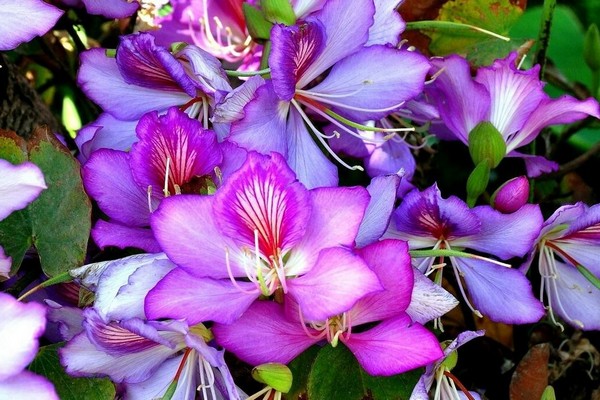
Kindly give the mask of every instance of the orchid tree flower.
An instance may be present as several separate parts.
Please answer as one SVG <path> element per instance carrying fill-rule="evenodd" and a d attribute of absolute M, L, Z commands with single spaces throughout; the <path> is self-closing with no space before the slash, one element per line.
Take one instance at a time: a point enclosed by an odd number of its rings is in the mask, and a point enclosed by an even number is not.
<path fill-rule="evenodd" d="M 243 11 L 244 0 L 171 0 L 172 12 L 165 16 L 156 18 L 154 22 L 158 29 L 150 31 L 156 38 L 160 45 L 167 46 L 175 42 L 183 42 L 192 43 L 218 58 L 231 63 L 243 63 L 242 70 L 248 70 L 253 60 L 260 56 L 263 47 L 253 41 L 248 31 Z"/>
<path fill-rule="evenodd" d="M 107 49 L 91 49 L 81 54 L 82 63 L 77 79 L 79 84 L 88 97 L 101 106 L 104 112 L 99 119 L 84 128 L 76 141 L 85 159 L 95 150 L 102 147 L 127 151 L 136 140 L 134 128 L 141 116 L 153 110 L 163 114 L 169 107 L 178 106 L 190 116 L 203 122 L 204 128 L 208 128 L 209 110 L 219 98 L 231 90 L 227 77 L 219 61 L 198 47 L 190 45 L 178 50 L 173 54 L 165 48 L 156 45 L 153 36 L 147 33 L 140 33 L 122 37 L 116 52 L 116 57 L 107 56 Z"/>
<path fill-rule="evenodd" d="M 540 301 L 545 301 L 551 320 L 559 326 L 563 327 L 556 319 L 555 313 L 573 327 L 585 330 L 600 330 L 600 289 L 599 285 L 600 273 L 599 259 L 600 255 L 600 205 L 589 207 L 581 203 L 566 205 L 556 210 L 544 224 L 536 241 L 534 253 L 538 254 L 538 267 L 541 278 Z M 534 254 L 532 253 L 530 259 L 522 268 L 525 273 L 529 269 Z"/>
<path fill-rule="evenodd" d="M 30 203 L 37 198 L 42 191 L 47 188 L 42 172 L 36 165 L 30 162 L 26 162 L 18 165 L 14 165 L 4 159 L 0 159 L 0 221 L 9 216 L 14 211 L 25 208 Z M 11 267 L 11 258 L 5 255 L 1 246 L 0 249 L 0 277 L 8 279 Z"/>
<path fill-rule="evenodd" d="M 180 195 L 165 199 L 151 217 L 151 227 L 162 249 L 178 267 L 162 279 L 146 298 L 146 314 L 151 318 L 185 318 L 191 324 L 211 320 L 229 324 L 238 319 L 251 304 L 261 296 L 292 297 L 308 318 L 321 320 L 346 310 L 364 295 L 381 289 L 378 279 L 361 258 L 351 251 L 360 224 L 369 200 L 368 192 L 363 188 L 323 188 L 308 190 L 298 180 L 281 155 L 275 153 L 265 156 L 251 151 L 244 165 L 228 179 L 213 196 Z"/>
<path fill-rule="evenodd" d="M 420 324 L 412 321 L 406 310 L 410 303 L 413 286 L 413 271 L 405 242 L 394 240 L 385 240 L 370 245 L 358 251 L 372 271 L 376 273 L 384 287 L 383 291 L 365 295 L 346 311 L 321 320 L 307 319 L 305 310 L 293 301 L 285 303 L 285 307 L 270 301 L 255 302 L 242 317 L 233 324 L 215 324 L 213 329 L 217 342 L 243 360 L 253 365 L 271 362 L 287 364 L 311 345 L 326 339 L 334 348 L 340 341 L 351 350 L 362 367 L 371 375 L 395 375 L 434 361 L 443 355 L 434 335 Z"/>
<path fill-rule="evenodd" d="M 103 149 L 94 152 L 82 169 L 84 186 L 88 194 L 97 201 L 103 212 L 110 217 L 110 221 L 98 220 L 92 231 L 92 237 L 99 246 L 135 247 L 151 252 L 159 252 L 160 248 L 149 228 L 149 217 L 163 198 L 182 193 L 211 194 L 231 172 L 239 167 L 245 158 L 245 151 L 227 143 L 218 143 L 214 131 L 204 129 L 200 122 L 191 118 L 176 107 L 172 107 L 163 115 L 153 112 L 143 115 L 136 128 L 137 140 L 129 153 L 117 150 Z"/>
<path fill-rule="evenodd" d="M 463 201 L 454 196 L 444 200 L 437 186 L 433 186 L 421 192 L 416 190 L 409 193 L 395 212 L 389 228 L 384 236 L 408 241 L 410 249 L 461 250 L 462 254 L 450 254 L 435 263 L 436 257 L 414 258 L 414 266 L 427 275 L 434 274 L 436 283 L 441 284 L 442 274 L 448 261 L 452 266 L 460 291 L 469 308 L 478 316 L 485 315 L 494 321 L 508 323 L 526 323 L 538 321 L 544 314 L 543 306 L 532 294 L 531 285 L 523 273 L 493 258 L 479 255 L 463 256 L 463 250 L 468 249 L 492 255 L 502 260 L 525 256 L 533 245 L 542 225 L 542 216 L 538 205 L 525 205 L 519 210 L 511 214 L 503 214 L 486 205 L 470 209 Z"/>
<path fill-rule="evenodd" d="M 418 54 L 381 44 L 369 45 L 369 32 L 373 24 L 376 7 L 372 0 L 359 0 L 349 7 L 341 0 L 329 0 L 317 11 L 294 26 L 274 25 L 271 31 L 272 46 L 269 58 L 271 78 L 256 90 L 252 99 L 243 109 L 244 118 L 232 123 L 229 138 L 240 146 L 266 154 L 273 151 L 283 154 L 301 182 L 309 188 L 337 185 L 337 169 L 327 158 L 312 139 L 309 131 L 334 159 L 343 166 L 360 170 L 359 166 L 352 167 L 339 158 L 326 141 L 330 136 L 317 129 L 306 112 L 313 113 L 336 125 L 338 131 L 345 134 L 356 135 L 352 128 L 369 120 L 380 119 L 422 91 L 425 77 L 430 67 L 427 59 Z M 330 68 L 328 76 L 314 86 L 314 81 Z"/>
<path fill-rule="evenodd" d="M 439 74 L 429 91 L 439 109 L 440 115 L 453 137 L 468 145 L 470 134 L 478 124 L 489 121 L 500 134 L 506 145 L 506 156 L 524 158 L 528 176 L 532 177 L 557 169 L 557 164 L 542 157 L 523 154 L 516 151 L 534 140 L 543 128 L 550 125 L 570 123 L 580 120 L 588 116 L 600 117 L 600 108 L 597 101 L 591 97 L 583 102 L 567 95 L 554 100 L 543 91 L 543 84 L 539 79 L 539 65 L 529 70 L 520 70 L 516 64 L 517 53 L 513 52 L 504 59 L 496 60 L 491 66 L 480 68 L 475 78 L 471 77 L 469 64 L 464 58 L 454 55 L 441 59 L 431 59 L 434 68 Z"/>
<path fill-rule="evenodd" d="M 21 44 L 32 40 L 34 37 L 43 35 L 53 27 L 64 12 L 61 10 L 41 0 L 23 0 L 19 1 L 5 0 L 0 0 L 0 19 L 3 21 L 0 25 L 0 51 L 12 50 Z M 27 19 L 27 23 L 22 22 Z"/>
<path fill-rule="evenodd" d="M 58 400 L 59 398 L 52 384 L 46 379 L 23 369 L 34 359 L 39 347 L 38 339 L 44 332 L 46 324 L 46 310 L 42 305 L 35 303 L 21 303 L 8 294 L 0 293 L 0 339 L 2 343 L 0 350 L 0 398 L 7 399 L 18 399 L 33 398 L 43 400 Z"/>
<path fill-rule="evenodd" d="M 75 376 L 109 376 L 114 382 L 122 384 L 126 399 L 140 399 L 159 398 L 173 388 L 173 399 L 194 399 L 198 390 L 205 399 L 239 399 L 238 392 L 223 358 L 223 351 L 209 346 L 212 336 L 209 330 L 200 323 L 190 327 L 184 321 L 150 321 L 145 318 L 143 300 L 150 289 L 164 276 L 175 267 L 163 253 L 138 255 L 82 267 L 72 273 L 80 282 L 95 290 L 94 306 L 83 311 L 78 334 L 71 333 L 78 328 L 65 326 L 78 319 L 72 317 L 66 318 L 68 313 L 57 308 L 52 311 L 52 320 L 62 323 L 61 332 L 69 332 L 69 342 L 59 351 L 61 361 L 68 373 Z"/>
<path fill-rule="evenodd" d="M 411 395 L 410 400 L 428 400 L 431 398 L 428 393 L 435 384 L 433 395 L 433 400 L 446 400 L 469 399 L 480 400 L 479 393 L 469 391 L 467 397 L 465 388 L 450 371 L 453 369 L 457 362 L 457 351 L 459 347 L 472 340 L 485 334 L 485 330 L 478 331 L 468 331 L 460 333 L 455 340 L 445 345 L 443 350 L 444 356 L 434 363 L 427 366 L 425 372 L 418 381 Z M 460 386 L 458 390 L 456 386 Z"/>

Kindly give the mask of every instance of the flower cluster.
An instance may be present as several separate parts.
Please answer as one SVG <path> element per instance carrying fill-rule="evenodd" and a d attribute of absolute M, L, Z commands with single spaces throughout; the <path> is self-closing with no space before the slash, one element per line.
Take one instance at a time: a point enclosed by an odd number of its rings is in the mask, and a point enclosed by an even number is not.
<path fill-rule="evenodd" d="M 312 346 L 345 346 L 369 376 L 393 376 L 420 367 L 427 367 L 412 396 L 424 400 L 435 380 L 437 398 L 458 398 L 447 362 L 457 347 L 485 332 L 464 332 L 444 349 L 434 334 L 443 329 L 440 319 L 460 302 L 477 317 L 508 324 L 532 324 L 547 316 L 559 325 L 559 319 L 579 329 L 600 329 L 599 300 L 600 207 L 580 204 L 562 206 L 545 222 L 539 204 L 529 204 L 529 181 L 523 176 L 508 181 L 485 205 L 480 196 L 486 189 L 491 171 L 506 157 L 524 158 L 530 178 L 558 168 L 544 157 L 516 152 L 536 139 L 544 127 L 600 117 L 600 108 L 596 99 L 552 98 L 544 93 L 538 66 L 522 70 L 515 51 L 472 74 L 468 60 L 457 55 L 430 58 L 399 41 L 406 24 L 397 11 L 397 0 L 318 0 L 262 1 L 178 0 L 152 18 L 151 30 L 121 36 L 116 50 L 93 48 L 81 53 L 77 82 L 84 94 L 102 109 L 100 116 L 80 130 L 75 138 L 85 191 L 99 208 L 90 236 L 99 250 L 120 248 L 136 255 L 85 265 L 69 272 L 89 300 L 76 307 L 47 300 L 48 316 L 66 342 L 58 354 L 67 374 L 78 377 L 109 377 L 125 399 L 245 399 L 223 357 L 226 351 L 253 367 L 269 363 L 288 364 Z M 467 203 L 453 194 L 445 198 L 437 184 L 420 189 L 413 150 L 429 143 L 419 134 L 428 130 L 439 140 L 458 140 L 468 146 L 475 168 L 467 184 Z M 35 317 L 23 331 L 34 335 L 23 356 L 0 361 L 0 397 L 23 379 L 31 379 L 40 390 L 49 383 L 20 370 L 31 360 L 45 320 L 41 305 L 18 303 L 0 293 L 0 337 L 15 333 L 16 307 L 23 307 L 22 318 Z M 0 50 L 8 50 L 52 28 L 63 11 L 38 0 L 2 4 L 10 23 L 0 27 Z M 46 187 L 40 171 L 31 163 L 16 165 L 0 159 L 0 219 L 30 203 Z M 84 1 L 61 6 L 85 7 L 89 13 L 118 19 L 149 8 L 148 1 Z M 343 185 L 347 171 L 365 171 L 368 187 Z M 542 279 L 538 298 L 526 273 L 536 261 Z M 42 21 L 31 31 L 11 17 L 25 12 Z M 0 276 L 11 277 L 11 261 L 0 248 Z M 454 286 L 457 299 L 445 289 Z"/>

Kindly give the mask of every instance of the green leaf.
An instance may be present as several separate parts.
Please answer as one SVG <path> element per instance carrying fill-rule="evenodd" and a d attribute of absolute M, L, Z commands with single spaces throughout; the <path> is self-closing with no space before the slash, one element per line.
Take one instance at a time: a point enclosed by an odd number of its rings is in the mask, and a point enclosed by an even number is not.
<path fill-rule="evenodd" d="M 266 19 L 262 12 L 254 7 L 247 3 L 243 3 L 243 11 L 246 22 L 247 27 L 250 34 L 253 39 L 258 40 L 268 40 L 270 37 L 270 31 L 273 24 Z"/>
<path fill-rule="evenodd" d="M 273 23 L 281 23 L 289 26 L 295 24 L 296 20 L 296 16 L 289 0 L 261 0 L 261 6 L 264 12 L 265 18 L 269 21 Z"/>
<path fill-rule="evenodd" d="M 13 259 L 12 272 L 17 270 L 25 253 L 32 243 L 37 248 L 44 273 L 51 277 L 83 265 L 91 224 L 91 204 L 83 189 L 79 164 L 62 144 L 53 135 L 44 128 L 37 128 L 29 142 L 25 142 L 12 132 L 0 131 L 0 139 L 6 143 L 10 140 L 14 141 L 17 148 L 23 149 L 26 143 L 27 153 L 22 156 L 27 157 L 42 170 L 48 189 L 44 190 L 37 199 L 25 209 L 0 222 L 0 244 Z"/>
<path fill-rule="evenodd" d="M 287 400 L 293 400 L 306 399 L 307 387 L 310 372 L 315 361 L 317 355 L 321 349 L 319 346 L 312 346 L 311 347 L 295 358 L 292 362 L 288 364 L 293 376 L 292 386 L 285 396 Z"/>
<path fill-rule="evenodd" d="M 61 400 L 111 400 L 115 398 L 115 387 L 109 379 L 89 378 L 74 378 L 66 374 L 59 361 L 58 350 L 63 344 L 59 343 L 42 347 L 39 350 L 38 354 L 29 367 L 30 371 L 46 377 L 53 383 L 58 395 Z"/>
<path fill-rule="evenodd" d="M 471 25 L 505 36 L 524 11 L 509 0 L 456 0 L 447 2 L 440 9 L 438 20 L 456 22 Z M 434 55 L 447 55 L 452 53 L 467 54 L 467 50 L 480 41 L 489 40 L 489 36 L 477 32 L 467 31 L 451 31 L 435 32 L 428 34 L 432 39 L 429 49 Z"/>
<path fill-rule="evenodd" d="M 344 345 L 340 344 L 335 348 L 328 345 L 321 349 L 310 373 L 308 384 L 308 399 L 353 400 L 399 400 L 408 399 L 422 372 L 418 370 L 411 371 L 406 373 L 389 377 L 377 377 L 371 376 L 362 369 L 354 356 Z"/>

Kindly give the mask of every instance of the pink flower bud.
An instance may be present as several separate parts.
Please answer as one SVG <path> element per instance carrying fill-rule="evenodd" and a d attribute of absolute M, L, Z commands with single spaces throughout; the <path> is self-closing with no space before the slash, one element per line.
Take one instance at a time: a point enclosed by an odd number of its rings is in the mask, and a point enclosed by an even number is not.
<path fill-rule="evenodd" d="M 493 208 L 505 214 L 513 213 L 519 209 L 525 204 L 527 203 L 529 195 L 529 184 L 528 180 L 525 176 L 521 176 L 512 179 L 506 182 L 493 193 L 491 200 L 491 204 Z"/>

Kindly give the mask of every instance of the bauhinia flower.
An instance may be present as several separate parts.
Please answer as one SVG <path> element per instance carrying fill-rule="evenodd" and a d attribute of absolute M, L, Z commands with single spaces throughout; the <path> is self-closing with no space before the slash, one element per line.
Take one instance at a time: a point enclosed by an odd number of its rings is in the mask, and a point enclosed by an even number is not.
<path fill-rule="evenodd" d="M 117 150 L 103 149 L 94 152 L 82 170 L 83 179 L 86 190 L 98 203 L 103 212 L 110 217 L 110 221 L 99 220 L 92 231 L 92 237 L 99 246 L 137 247 L 150 252 L 161 251 L 149 227 L 149 217 L 164 197 L 184 193 L 211 193 L 233 169 L 237 169 L 245 157 L 245 151 L 230 144 L 218 143 L 215 132 L 203 128 L 202 124 L 173 106 L 163 115 L 159 116 L 157 112 L 148 113 L 141 118 L 136 128 L 138 140 L 129 153 Z"/>
<path fill-rule="evenodd" d="M 194 399 L 199 390 L 203 399 L 239 399 L 237 390 L 223 358 L 223 351 L 210 346 L 207 342 L 213 340 L 210 331 L 201 324 L 189 326 L 182 321 L 149 321 L 144 317 L 143 300 L 149 290 L 161 278 L 175 267 L 163 254 L 144 254 L 82 267 L 76 272 L 77 279 L 90 288 L 94 288 L 96 297 L 93 308 L 88 308 L 83 311 L 82 327 L 68 327 L 68 323 L 78 318 L 65 319 L 69 312 L 59 309 L 52 310 L 53 320 L 62 324 L 61 331 L 70 333 L 67 345 L 60 350 L 61 361 L 69 374 L 77 376 L 90 376 L 107 375 L 115 382 L 122 384 L 126 398 L 143 400 L 163 397 L 168 388 L 174 386 L 174 399 Z M 78 332 L 74 337 L 72 332 Z"/>
<path fill-rule="evenodd" d="M 256 90 L 252 99 L 243 110 L 244 118 L 232 124 L 229 138 L 240 146 L 266 154 L 273 151 L 283 154 L 301 182 L 309 188 L 337 185 L 337 168 L 325 156 L 311 137 L 310 132 L 337 162 L 346 167 L 354 169 L 333 152 L 326 140 L 332 138 L 315 127 L 308 114 L 313 113 L 335 124 L 339 133 L 356 135 L 355 130 L 348 125 L 382 118 L 421 92 L 430 66 L 426 58 L 418 54 L 383 44 L 384 38 L 372 39 L 376 36 L 370 29 L 377 14 L 376 6 L 382 6 L 384 2 L 368 0 L 359 0 L 350 7 L 341 0 L 330 0 L 318 11 L 293 26 L 275 25 L 271 31 L 272 48 L 268 59 L 272 77 Z M 315 80 L 329 70 L 328 75 L 315 85 Z"/>
<path fill-rule="evenodd" d="M 454 55 L 441 59 L 431 59 L 433 66 L 440 73 L 430 89 L 439 110 L 441 118 L 454 138 L 468 145 L 470 134 L 478 124 L 489 121 L 501 135 L 506 145 L 506 156 L 524 158 L 528 176 L 536 176 L 557 168 L 556 164 L 541 157 L 518 153 L 516 149 L 523 147 L 533 141 L 544 127 L 557 124 L 571 123 L 589 116 L 600 118 L 600 108 L 597 101 L 591 97 L 583 102 L 567 95 L 554 100 L 543 91 L 543 84 L 539 79 L 539 66 L 526 70 L 520 70 L 515 64 L 518 53 L 511 53 L 507 58 L 497 60 L 489 67 L 480 68 L 475 78 L 471 77 L 469 64 L 464 58 Z"/>
<path fill-rule="evenodd" d="M 427 366 L 425 372 L 418 381 L 411 395 L 410 400 L 429 400 L 430 397 L 428 393 L 435 384 L 435 388 L 433 391 L 433 400 L 448 400 L 467 399 L 466 391 L 462 385 L 450 371 L 453 369 L 457 361 L 457 351 L 459 347 L 473 339 L 483 336 L 485 332 L 481 330 L 479 331 L 466 331 L 458 335 L 456 339 L 444 346 L 444 357 L 432 364 Z M 473 391 L 468 393 L 471 399 L 479 400 L 481 396 Z M 460 391 L 456 386 L 460 386 Z"/>
<path fill-rule="evenodd" d="M 14 211 L 22 209 L 38 197 L 42 190 L 47 189 L 42 172 L 36 165 L 30 162 L 26 162 L 19 165 L 14 165 L 4 159 L 0 159 L 0 220 L 4 219 Z M 9 278 L 11 266 L 11 258 L 5 255 L 1 246 L 0 249 L 0 277 Z"/>
<path fill-rule="evenodd" d="M 122 37 L 116 52 L 116 57 L 107 56 L 107 49 L 91 49 L 81 54 L 82 64 L 78 74 L 78 83 L 87 96 L 101 106 L 104 112 L 97 120 L 84 128 L 79 134 L 76 141 L 85 159 L 97 148 L 107 148 L 127 150 L 136 140 L 134 128 L 141 116 L 153 110 L 163 114 L 169 107 L 178 106 L 190 116 L 203 122 L 204 128 L 208 128 L 208 119 L 209 109 L 215 105 L 215 97 L 232 90 L 219 60 L 195 46 L 188 45 L 173 54 L 165 48 L 155 44 L 153 36 L 146 32 Z"/>
<path fill-rule="evenodd" d="M 298 180 L 278 153 L 265 156 L 251 151 L 244 165 L 228 179 L 213 196 L 180 195 L 165 199 L 151 217 L 151 225 L 155 236 L 168 257 L 179 266 L 159 282 L 146 298 L 146 313 L 151 318 L 186 318 L 190 324 L 211 320 L 226 323 L 234 322 L 260 296 L 291 296 L 310 320 L 323 319 L 346 310 L 364 295 L 381 289 L 378 279 L 361 258 L 351 251 L 369 199 L 368 192 L 363 188 L 321 188 L 308 191 Z"/>
<path fill-rule="evenodd" d="M 461 250 L 469 249 L 493 255 L 503 260 L 525 256 L 531 248 L 541 228 L 542 216 L 538 205 L 525 205 L 513 214 L 503 214 L 487 206 L 479 206 L 471 209 L 462 200 L 453 196 L 444 200 L 435 184 L 422 192 L 415 190 L 409 193 L 395 212 L 392 222 L 385 236 L 408 241 L 410 249 Z M 447 262 L 451 263 L 457 283 L 466 303 L 476 315 L 485 315 L 495 321 L 509 323 L 524 323 L 537 321 L 545 314 L 541 303 L 532 295 L 530 283 L 522 272 L 492 258 L 476 255 L 469 258 L 451 254 L 435 263 L 436 257 L 414 258 L 415 267 L 427 275 L 435 273 L 435 281 L 441 284 L 442 272 Z"/>
<path fill-rule="evenodd" d="M 586 330 L 600 330 L 600 288 L 598 284 L 600 277 L 600 205 L 589 207 L 581 203 L 559 207 L 544 224 L 536 241 L 534 253 L 538 253 L 538 266 L 541 277 L 540 300 L 545 301 L 551 320 L 558 325 L 562 326 L 556 319 L 555 314 L 574 327 Z M 524 273 L 528 270 L 532 260 L 523 266 Z"/>
<path fill-rule="evenodd" d="M 33 398 L 43 400 L 58 400 L 59 398 L 54 389 L 53 385 L 46 379 L 23 369 L 34 359 L 39 346 L 38 339 L 44 332 L 46 323 L 46 309 L 38 303 L 21 303 L 8 294 L 0 293 L 0 339 L 2 343 L 0 350 L 0 398 L 7 399 L 20 399 Z"/>
<path fill-rule="evenodd" d="M 285 307 L 270 301 L 255 302 L 240 319 L 231 325 L 215 324 L 213 329 L 217 342 L 250 364 L 256 365 L 268 362 L 287 363 L 313 344 L 325 340 L 335 347 L 340 342 L 349 348 L 363 368 L 371 375 L 395 375 L 434 361 L 443 355 L 434 335 L 418 323 L 412 321 L 406 310 L 410 303 L 413 286 L 413 271 L 405 242 L 394 240 L 385 240 L 370 245 L 358 251 L 372 271 L 376 273 L 384 287 L 383 291 L 367 294 L 356 302 L 350 309 L 322 320 L 307 319 L 303 308 L 299 308 L 295 302 L 286 302 Z"/>

